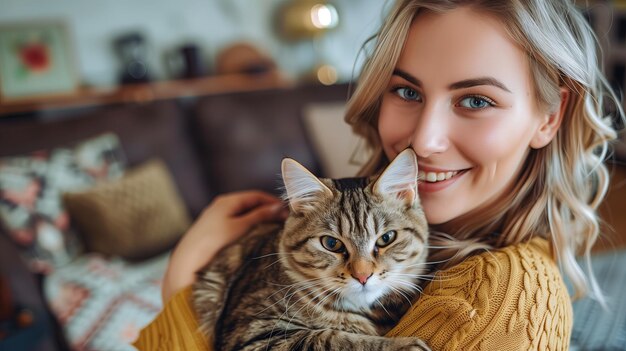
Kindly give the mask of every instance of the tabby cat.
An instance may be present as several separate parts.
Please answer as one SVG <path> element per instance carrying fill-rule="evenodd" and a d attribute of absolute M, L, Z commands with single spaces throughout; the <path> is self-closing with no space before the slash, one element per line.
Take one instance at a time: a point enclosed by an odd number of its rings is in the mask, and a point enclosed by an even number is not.
<path fill-rule="evenodd" d="M 200 271 L 193 287 L 193 301 L 202 329 L 213 342 L 216 350 L 429 350 L 424 342 L 416 338 L 388 338 L 383 336 L 399 319 L 415 298 L 420 277 L 426 269 L 427 245 L 427 223 L 417 197 L 417 162 L 413 150 L 407 149 L 394 160 L 377 179 L 358 178 L 334 180 L 317 178 L 294 160 L 283 159 L 282 172 L 291 213 L 282 229 L 275 227 L 257 231 L 225 249 L 206 267 Z"/>

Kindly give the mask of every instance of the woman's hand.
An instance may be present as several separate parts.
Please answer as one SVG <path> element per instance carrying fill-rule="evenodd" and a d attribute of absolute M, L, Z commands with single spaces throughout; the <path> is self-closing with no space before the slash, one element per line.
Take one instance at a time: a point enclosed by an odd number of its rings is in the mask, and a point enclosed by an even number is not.
<path fill-rule="evenodd" d="M 177 245 L 173 252 L 164 277 L 162 291 L 162 297 L 164 304 L 179 290 L 191 284 L 195 279 L 195 272 L 207 264 L 220 249 L 247 233 L 256 225 L 263 222 L 281 221 L 286 219 L 288 212 L 283 206 L 281 200 L 267 193 L 259 191 L 243 191 L 217 196 L 201 214 Z"/>

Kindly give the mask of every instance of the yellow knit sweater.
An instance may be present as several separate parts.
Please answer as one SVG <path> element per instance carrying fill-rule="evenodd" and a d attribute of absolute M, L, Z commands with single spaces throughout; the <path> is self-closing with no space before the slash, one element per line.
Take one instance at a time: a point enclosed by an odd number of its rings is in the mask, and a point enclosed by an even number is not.
<path fill-rule="evenodd" d="M 388 336 L 416 336 L 425 340 L 433 350 L 568 350 L 572 324 L 572 310 L 569 296 L 556 263 L 551 259 L 548 241 L 536 237 L 529 242 L 510 246 L 497 251 L 487 252 L 473 256 L 452 268 L 438 272 L 436 278 L 425 289 L 421 297 L 406 314 L 394 329 L 389 332 Z M 191 351 L 212 349 L 206 339 L 198 330 L 198 324 L 190 303 L 191 291 L 189 286 L 177 294 L 167 303 L 163 310 L 141 333 L 134 346 L 141 350 Z"/>

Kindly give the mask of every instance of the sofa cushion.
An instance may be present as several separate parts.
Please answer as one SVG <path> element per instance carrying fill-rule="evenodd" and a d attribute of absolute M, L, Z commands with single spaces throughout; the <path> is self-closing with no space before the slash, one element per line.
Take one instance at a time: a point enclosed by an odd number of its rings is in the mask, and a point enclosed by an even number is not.
<path fill-rule="evenodd" d="M 319 163 L 306 135 L 302 119 L 304 105 L 314 102 L 346 101 L 348 88 L 347 84 L 335 86 L 305 86 L 293 88 L 220 95 L 205 97 L 197 101 L 194 118 L 199 143 L 204 155 L 203 162 L 205 169 L 209 170 L 211 188 L 217 193 L 249 189 L 260 189 L 277 194 L 281 192 L 280 167 L 282 158 L 291 156 L 316 174 L 320 174 Z"/>
<path fill-rule="evenodd" d="M 128 161 L 128 166 L 134 166 L 154 157 L 162 159 L 171 171 L 181 195 L 193 216 L 199 214 L 208 202 L 208 189 L 204 181 L 203 171 L 188 132 L 188 121 L 176 101 L 160 101 L 143 104 L 128 104 L 103 106 L 96 108 L 85 108 L 69 110 L 63 110 L 43 116 L 25 116 L 20 118 L 0 119 L 0 156 L 19 155 L 42 149 L 49 149 L 91 137 L 109 131 L 119 136 Z"/>
<path fill-rule="evenodd" d="M 87 250 L 104 254 L 118 256 L 129 259 L 145 259 L 170 248 L 187 229 L 190 224 L 190 219 L 184 204 L 180 198 L 165 164 L 159 160 L 152 160 L 127 172 L 121 180 L 101 183 L 90 189 L 79 192 L 64 193 L 63 200 L 72 220 L 78 227 L 83 235 Z"/>
<path fill-rule="evenodd" d="M 9 237 L 20 246 L 32 269 L 43 273 L 51 271 L 55 267 L 69 262 L 79 251 L 80 244 L 69 223 L 67 212 L 61 202 L 61 195 L 63 191 L 84 189 L 93 185 L 99 180 L 116 179 L 123 175 L 125 161 L 118 138 L 112 134 L 105 134 L 80 143 L 72 148 L 56 148 L 52 150 L 46 150 L 25 156 L 0 158 L 0 218 L 7 230 Z"/>

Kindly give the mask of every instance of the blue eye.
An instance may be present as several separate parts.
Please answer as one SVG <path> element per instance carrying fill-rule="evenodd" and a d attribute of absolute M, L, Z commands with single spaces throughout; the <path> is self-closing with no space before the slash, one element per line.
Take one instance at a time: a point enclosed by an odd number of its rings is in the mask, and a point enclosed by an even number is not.
<path fill-rule="evenodd" d="M 333 237 L 329 236 L 324 236 L 320 238 L 322 246 L 326 249 L 332 252 L 340 252 L 344 251 L 344 244 L 339 240 Z"/>
<path fill-rule="evenodd" d="M 392 243 L 396 238 L 396 231 L 392 230 L 387 232 L 382 235 L 377 239 L 376 244 L 379 247 L 385 247 Z"/>
<path fill-rule="evenodd" d="M 400 88 L 395 88 L 394 91 L 398 96 L 405 100 L 412 101 L 421 101 L 421 97 L 417 91 L 413 89 L 406 87 L 398 87 Z"/>
<path fill-rule="evenodd" d="M 458 103 L 462 107 L 472 109 L 483 109 L 494 105 L 493 101 L 487 98 L 479 96 L 471 96 L 463 99 Z"/>

